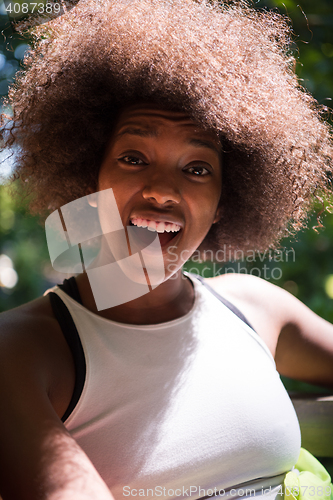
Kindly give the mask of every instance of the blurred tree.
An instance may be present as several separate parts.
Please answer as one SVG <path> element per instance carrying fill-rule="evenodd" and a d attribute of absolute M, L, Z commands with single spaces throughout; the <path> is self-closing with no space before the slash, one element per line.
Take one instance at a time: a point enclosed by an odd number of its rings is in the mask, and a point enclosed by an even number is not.
<path fill-rule="evenodd" d="M 320 104 L 330 106 L 333 94 L 333 10 L 332 0 L 319 0 L 315 2 L 312 0 L 260 0 L 254 4 L 258 8 L 264 8 L 275 9 L 281 13 L 290 17 L 292 21 L 292 26 L 295 34 L 294 41 L 294 48 L 295 54 L 298 54 L 298 62 L 296 70 L 301 80 L 302 85 L 308 89 L 316 98 Z"/>
<path fill-rule="evenodd" d="M 0 312 L 17 306 L 42 295 L 45 290 L 57 282 L 61 282 L 64 277 L 53 271 L 49 257 L 46 242 L 44 226 L 40 224 L 37 217 L 33 217 L 28 214 L 24 204 L 17 205 L 9 195 L 6 187 L 0 185 Z M 5 4 L 1 0 L 0 5 L 0 104 L 2 108 L 3 99 L 7 94 L 9 85 L 14 81 L 16 71 L 20 69 L 20 64 L 25 52 L 29 47 L 29 39 L 13 31 L 5 9 Z M 10 159 L 6 161 L 9 154 L 5 153 L 0 156 L 0 165 L 1 173 L 9 172 L 12 166 Z"/>
<path fill-rule="evenodd" d="M 38 224 L 38 219 L 29 215 L 23 205 L 16 207 L 5 187 L 0 185 L 0 306 L 0 311 L 7 310 L 15 307 L 39 296 L 56 281 L 59 281 L 58 275 L 52 268 L 48 254 L 44 229 L 42 225 Z"/>

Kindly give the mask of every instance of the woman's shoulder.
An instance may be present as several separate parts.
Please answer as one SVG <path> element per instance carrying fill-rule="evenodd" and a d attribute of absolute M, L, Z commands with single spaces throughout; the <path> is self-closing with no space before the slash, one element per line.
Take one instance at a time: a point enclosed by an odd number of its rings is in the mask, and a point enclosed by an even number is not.
<path fill-rule="evenodd" d="M 47 296 L 42 296 L 9 310 L 0 313 L 0 334 L 2 338 L 13 339 L 13 342 L 17 340 L 22 341 L 25 337 L 29 337 L 30 341 L 34 340 L 35 336 L 42 336 L 42 331 L 47 331 L 51 333 L 58 330 L 58 324 L 52 310 L 49 297 Z M 53 336 L 50 334 L 48 336 L 50 340 Z M 8 332 L 10 332 L 10 337 L 7 336 Z"/>
<path fill-rule="evenodd" d="M 47 326 L 48 328 L 55 327 L 56 320 L 53 314 L 49 298 L 48 296 L 42 296 L 16 307 L 0 313 L 0 335 L 7 331 L 11 331 L 14 336 L 16 331 L 18 336 L 31 335 L 39 329 Z"/>
<path fill-rule="evenodd" d="M 292 297 L 289 293 L 277 286 L 265 280 L 252 275 L 246 274 L 229 273 L 207 279 L 207 283 L 217 292 L 238 308 L 246 317 L 259 335 L 265 342 L 274 357 L 280 332 L 283 326 L 284 318 L 281 311 L 287 309 L 283 304 L 287 304 Z M 278 302 L 281 306 L 281 309 L 276 307 Z"/>
<path fill-rule="evenodd" d="M 333 325 L 317 315 L 298 299 L 284 289 L 257 277 L 244 274 L 231 274 L 217 277 L 208 280 L 209 284 L 219 293 L 235 304 L 248 319 L 262 338 L 266 343 L 275 359 L 278 371 L 285 376 L 313 384 L 333 387 Z"/>
<path fill-rule="evenodd" d="M 216 291 L 225 297 L 244 304 L 250 304 L 258 310 L 263 309 L 273 314 L 276 309 L 276 300 L 285 305 L 296 299 L 291 294 L 282 288 L 266 280 L 253 275 L 242 273 L 226 273 L 206 280 L 209 285 Z"/>
<path fill-rule="evenodd" d="M 276 325 L 280 330 L 285 324 L 297 321 L 298 317 L 303 315 L 305 310 L 310 311 L 299 299 L 280 286 L 276 285 L 269 281 L 250 274 L 240 273 L 229 273 L 207 279 L 207 281 L 211 287 L 236 305 L 238 304 L 247 309 L 251 309 L 251 315 L 254 314 L 271 325 Z"/>
<path fill-rule="evenodd" d="M 65 412 L 71 398 L 75 380 L 75 371 L 71 352 L 65 340 L 60 326 L 53 313 L 49 297 L 45 295 L 0 314 L 0 342 L 1 346 L 0 363 L 9 372 L 2 374 L 7 377 L 16 377 L 16 373 L 24 371 L 29 372 L 32 368 L 36 376 L 40 378 L 41 383 L 49 397 L 54 408 L 60 417 Z M 10 363 L 4 362 L 10 358 Z"/>

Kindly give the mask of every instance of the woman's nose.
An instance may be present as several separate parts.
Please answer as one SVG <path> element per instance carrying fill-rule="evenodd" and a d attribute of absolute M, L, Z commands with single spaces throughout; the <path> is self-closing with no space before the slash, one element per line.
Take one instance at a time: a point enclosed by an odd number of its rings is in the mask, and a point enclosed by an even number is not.
<path fill-rule="evenodd" d="M 154 179 L 150 178 L 142 192 L 142 196 L 147 200 L 154 201 L 158 204 L 162 205 L 167 203 L 176 204 L 180 203 L 181 199 L 180 191 L 175 183 L 171 182 L 164 178 Z"/>

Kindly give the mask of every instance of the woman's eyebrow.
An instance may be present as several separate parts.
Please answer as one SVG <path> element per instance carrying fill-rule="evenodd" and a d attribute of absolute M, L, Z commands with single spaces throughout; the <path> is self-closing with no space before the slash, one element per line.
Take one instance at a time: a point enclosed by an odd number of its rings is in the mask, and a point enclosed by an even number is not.
<path fill-rule="evenodd" d="M 188 141 L 189 143 L 190 144 L 197 147 L 204 147 L 208 148 L 212 150 L 220 157 L 221 153 L 221 149 L 219 149 L 212 141 L 201 139 L 197 139 L 193 138 Z"/>
<path fill-rule="evenodd" d="M 157 130 L 149 128 L 150 129 L 145 129 L 138 127 L 128 126 L 130 127 L 127 127 L 117 134 L 116 133 L 115 139 L 119 139 L 121 137 L 126 134 L 135 135 L 143 137 L 157 137 L 157 134 L 158 136 Z"/>

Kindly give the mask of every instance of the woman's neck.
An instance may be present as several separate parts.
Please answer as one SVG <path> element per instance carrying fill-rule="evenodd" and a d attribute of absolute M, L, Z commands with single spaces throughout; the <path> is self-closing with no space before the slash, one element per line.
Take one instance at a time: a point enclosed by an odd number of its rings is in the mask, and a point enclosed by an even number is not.
<path fill-rule="evenodd" d="M 148 293 L 126 303 L 98 311 L 88 278 L 86 273 L 81 274 L 76 277 L 76 280 L 84 307 L 104 318 L 123 323 L 140 325 L 145 324 L 156 324 L 173 320 L 183 316 L 191 310 L 194 302 L 194 289 L 191 281 L 178 271 L 177 275 L 172 276 L 172 278 L 164 282 Z"/>

